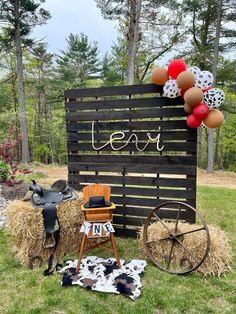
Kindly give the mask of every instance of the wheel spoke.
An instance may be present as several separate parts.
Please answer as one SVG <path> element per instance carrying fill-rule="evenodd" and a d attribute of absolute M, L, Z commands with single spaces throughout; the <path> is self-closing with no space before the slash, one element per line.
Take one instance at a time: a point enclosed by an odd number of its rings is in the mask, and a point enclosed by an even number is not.
<path fill-rule="evenodd" d="M 177 214 L 175 225 L 174 232 L 175 234 L 177 232 L 177 228 L 180 214 L 181 209 L 181 205 L 180 203 L 179 208 Z"/>
<path fill-rule="evenodd" d="M 170 230 L 163 222 L 154 212 L 153 214 L 162 225 L 171 235 L 171 231 Z"/>
<path fill-rule="evenodd" d="M 170 266 L 170 261 L 171 263 L 173 249 L 174 245 L 174 241 L 172 241 L 172 242 L 169 255 L 167 266 L 167 270 L 169 270 Z"/>
<path fill-rule="evenodd" d="M 189 250 L 182 242 L 177 239 L 179 238 L 175 238 L 175 239 L 184 249 L 193 259 L 198 265 L 199 261 L 198 262 Z"/>
<path fill-rule="evenodd" d="M 152 243 L 156 241 L 161 241 L 170 239 L 169 235 L 168 237 L 158 239 L 152 240 L 145 242 L 148 244 Z"/>
<path fill-rule="evenodd" d="M 184 232 L 179 233 L 174 236 L 180 236 L 192 233 L 203 230 L 205 230 L 205 227 L 201 227 L 201 228 L 196 229 Z"/>

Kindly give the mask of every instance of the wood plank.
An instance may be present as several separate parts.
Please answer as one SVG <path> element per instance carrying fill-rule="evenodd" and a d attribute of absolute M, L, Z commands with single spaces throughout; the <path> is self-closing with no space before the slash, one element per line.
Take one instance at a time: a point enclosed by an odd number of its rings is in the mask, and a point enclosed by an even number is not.
<path fill-rule="evenodd" d="M 159 145 L 158 147 L 161 148 L 164 146 L 164 148 L 162 152 L 163 154 L 167 152 L 174 151 L 178 152 L 183 151 L 181 152 L 186 152 L 186 151 L 195 153 L 197 149 L 196 144 L 195 142 L 166 142 L 162 141 Z M 80 152 L 97 151 L 92 147 L 92 143 L 82 143 L 68 142 L 67 145 L 67 149 L 72 152 Z M 160 153 L 157 149 L 157 143 L 149 143 L 148 145 L 143 152 L 156 152 L 157 154 L 161 154 Z M 136 147 L 135 143 L 129 143 L 129 144 L 121 149 L 119 149 L 120 152 L 127 151 L 138 151 Z M 116 143 L 114 140 L 113 145 L 115 148 L 119 148 L 125 145 L 125 141 L 121 143 Z M 107 146 L 101 149 L 101 151 L 111 151 L 112 149 L 110 145 Z M 139 149 L 143 149 L 144 148 L 146 143 L 138 143 L 138 147 Z M 94 145 L 97 149 L 98 148 L 105 144 L 103 143 L 96 143 L 95 141 Z"/>
<path fill-rule="evenodd" d="M 125 207 L 121 205 L 117 205 L 115 210 L 113 211 L 113 215 L 125 215 L 132 216 L 145 217 L 145 218 L 150 214 L 153 209 L 153 208 L 132 207 L 125 206 L 127 207 Z M 158 210 L 159 214 L 157 215 L 161 218 L 164 218 L 166 214 L 167 219 L 168 218 L 173 217 L 175 218 L 178 211 L 173 209 L 169 209 L 165 208 L 166 209 L 160 209 Z M 188 217 L 194 217 L 194 215 L 195 215 L 193 211 L 188 211 L 188 214 L 185 214 L 185 211 L 181 211 L 182 217 L 181 219 L 185 220 Z"/>
<path fill-rule="evenodd" d="M 143 196 L 158 197 L 162 197 L 178 199 L 185 199 L 183 198 L 191 199 L 195 199 L 196 195 L 196 191 L 194 190 L 186 189 L 188 190 L 182 189 L 175 189 L 171 187 L 166 187 L 165 189 L 161 188 L 157 189 L 156 186 L 158 185 L 154 185 L 146 187 L 142 186 L 144 187 L 136 187 L 116 186 L 112 186 L 112 195 L 117 195 L 136 196 L 138 197 Z M 78 186 L 77 189 L 81 189 Z M 82 186 L 81 184 L 81 188 L 82 190 Z M 161 187 L 160 185 L 157 186 Z"/>
<path fill-rule="evenodd" d="M 65 102 L 65 110 L 71 112 L 85 110 L 95 110 L 114 109 L 131 108 L 135 108 L 158 107 L 176 107 L 183 106 L 184 102 L 182 97 L 172 98 L 172 99 L 165 97 L 151 97 L 149 98 L 145 98 L 123 99 L 115 99 L 105 100 L 83 101 L 73 101 Z"/>
<path fill-rule="evenodd" d="M 116 209 L 114 210 L 113 211 L 113 215 L 128 215 L 132 216 L 147 217 L 153 209 L 154 208 L 147 208 L 127 206 L 124 207 L 123 205 L 116 205 Z"/>
<path fill-rule="evenodd" d="M 136 226 L 141 226 L 145 223 L 146 217 L 135 217 L 119 216 L 113 215 L 113 223 L 116 224 L 122 224 Z"/>
<path fill-rule="evenodd" d="M 195 133 L 194 129 L 192 129 L 188 131 L 187 130 L 183 131 L 162 131 L 160 132 L 162 141 L 167 140 L 176 140 L 174 141 L 180 140 L 184 141 L 188 140 L 189 141 L 196 142 Z M 67 135 L 67 141 L 70 142 L 87 141 L 91 141 L 92 136 L 91 132 L 83 133 L 72 132 L 68 132 Z M 99 132 L 95 134 L 95 140 L 100 142 L 109 140 L 111 133 L 112 132 Z M 147 132 L 135 132 L 135 133 L 138 137 L 140 141 L 146 141 L 147 139 Z M 131 131 L 127 131 L 125 134 L 125 138 L 128 138 L 132 133 Z M 156 132 L 150 132 L 150 133 L 152 137 L 156 136 Z"/>
<path fill-rule="evenodd" d="M 162 199 L 144 198 L 138 197 L 140 198 L 134 197 L 129 197 L 127 196 L 123 197 L 117 196 L 112 196 L 111 199 L 111 201 L 118 205 L 131 205 L 139 207 L 141 206 L 154 208 L 161 204 L 165 201 L 167 201 L 168 200 Z M 195 207 L 195 200 L 186 200 L 185 203 L 190 205 L 191 206 Z M 173 198 L 173 199 L 170 200 L 178 200 Z"/>
<path fill-rule="evenodd" d="M 100 121 L 107 120 L 105 121 L 112 120 L 135 119 L 149 118 L 168 117 L 184 117 L 188 115 L 183 108 L 155 108 L 153 109 L 144 109 L 122 110 L 116 111 L 112 110 L 106 111 L 84 112 L 70 112 L 66 113 L 66 121 L 76 122 L 77 121 L 94 121 L 98 120 Z"/>
<path fill-rule="evenodd" d="M 72 154 L 68 153 L 68 162 L 80 163 L 103 163 L 107 164 L 107 171 L 109 170 L 110 164 L 116 163 L 120 163 L 124 165 L 127 164 L 138 164 L 142 167 L 145 167 L 145 165 L 150 165 L 150 164 L 154 165 L 158 163 L 160 165 L 178 165 L 185 169 L 186 169 L 186 174 L 194 174 L 192 170 L 188 171 L 188 165 L 196 166 L 196 156 L 191 155 L 187 156 L 153 156 L 131 155 L 122 155 L 118 154 L 116 155 L 112 154 L 108 155 L 93 155 L 87 154 L 82 155 Z"/>
<path fill-rule="evenodd" d="M 124 237 L 137 238 L 138 229 L 137 231 L 137 229 L 133 229 L 123 228 L 117 226 L 113 226 L 115 227 L 115 236 L 118 237 L 116 236 L 120 237 Z"/>
<path fill-rule="evenodd" d="M 160 178 L 160 179 L 156 177 L 147 178 L 147 177 L 128 176 L 122 177 L 124 176 L 94 175 L 85 175 L 69 174 L 69 180 L 70 184 L 78 184 L 82 185 L 83 184 L 85 185 L 90 183 L 94 183 L 115 184 L 137 185 L 148 186 L 148 187 L 153 186 L 158 187 L 167 186 L 167 184 L 170 184 L 169 181 L 164 180 Z M 179 178 L 173 179 L 171 183 L 172 183 L 174 179 L 176 182 L 180 179 Z M 179 182 L 180 187 L 182 183 L 183 182 Z M 163 182 L 166 185 L 162 185 Z M 172 188 L 173 186 L 175 184 L 172 184 Z M 177 182 L 175 186 L 177 186 Z"/>
<path fill-rule="evenodd" d="M 194 199 L 196 198 L 196 191 L 188 189 L 189 190 L 187 190 L 168 188 L 163 189 L 163 188 L 156 189 L 156 186 L 153 186 L 153 188 L 145 188 L 137 187 L 139 188 L 133 187 L 123 187 L 113 186 L 112 189 L 112 195 L 127 195 L 132 196 L 130 195 L 137 196 L 141 196 L 160 197 L 164 197 L 177 199 L 181 198 Z"/>
<path fill-rule="evenodd" d="M 166 157 L 166 163 L 163 155 L 159 158 L 157 158 L 157 162 L 154 164 L 144 164 L 139 165 L 137 164 L 109 164 L 109 170 L 107 164 L 101 163 L 68 163 L 69 172 L 88 171 L 105 172 L 109 172 L 106 174 L 115 175 L 113 176 L 117 175 L 117 172 L 126 173 L 126 178 L 129 173 L 140 173 L 146 177 L 151 177 L 153 180 L 153 174 L 164 174 L 163 166 L 164 164 L 168 165 L 168 174 L 175 174 L 179 171 L 186 170 L 186 166 L 184 164 L 179 166 L 180 160 L 176 158 L 171 160 L 173 164 L 168 164 L 168 160 Z M 177 179 L 184 182 L 195 182 L 195 180 L 190 178 L 188 180 L 181 178 Z M 173 178 L 160 178 L 163 182 L 167 182 Z M 192 172 L 196 166 L 187 166 Z M 177 164 L 180 170 L 174 170 L 177 169 L 176 166 Z M 147 174 L 150 172 L 151 176 Z M 135 179 L 141 178 L 140 176 Z M 115 172 L 114 174 L 111 172 Z"/>
<path fill-rule="evenodd" d="M 157 187 L 158 186 L 165 188 L 166 187 L 173 188 L 177 187 L 182 188 L 196 189 L 196 179 L 172 178 L 152 177 L 128 176 L 122 177 L 124 176 L 114 176 L 108 175 L 104 176 L 100 175 L 94 177 L 93 175 L 89 176 L 92 178 L 85 177 L 81 177 L 81 175 L 76 175 L 72 174 L 74 175 L 69 175 L 69 179 L 71 178 L 70 184 L 75 184 L 76 190 L 80 190 L 89 183 L 97 183 L 97 182 L 101 183 L 110 184 L 121 184 L 138 186 L 139 185 L 148 187 L 153 186 Z M 83 181 L 88 181 L 86 182 L 83 185 Z M 114 187 L 112 186 L 112 192 Z M 73 178 L 76 176 L 76 179 Z"/>
<path fill-rule="evenodd" d="M 139 94 L 158 93 L 162 93 L 163 89 L 163 85 L 148 84 L 144 84 L 146 85 L 133 85 L 119 86 L 105 87 L 93 88 L 75 89 L 65 90 L 64 95 L 64 97 L 66 100 L 70 98 L 75 99 L 73 98 L 94 97 L 110 96 L 121 95 Z"/>
<path fill-rule="evenodd" d="M 185 118 L 183 117 L 184 120 L 162 120 L 164 121 L 159 120 L 155 121 L 151 120 L 147 121 L 131 121 L 109 122 L 99 122 L 95 123 L 94 128 L 95 131 L 110 131 L 111 133 L 115 131 L 123 131 L 123 132 L 132 130 L 135 131 L 143 131 L 147 130 L 149 132 L 154 131 L 156 133 L 160 126 L 162 130 L 172 130 L 170 131 L 179 130 L 189 130 L 188 126 L 187 126 Z M 88 122 L 80 123 L 71 122 L 66 124 L 66 128 L 67 132 L 71 132 L 92 131 L 92 122 Z M 192 131 L 194 135 L 194 130 L 196 135 L 196 129 L 193 130 Z"/>
<path fill-rule="evenodd" d="M 146 218 L 146 217 L 129 216 L 117 215 L 113 215 L 113 223 L 116 224 L 123 224 L 137 226 L 141 226 L 145 224 Z M 172 219 L 175 220 L 177 216 L 178 211 L 170 210 L 165 210 L 160 209 L 158 212 L 158 217 L 162 219 L 164 218 L 168 220 L 168 219 Z M 180 220 L 181 220 L 185 221 L 189 219 L 192 220 L 193 218 L 194 212 L 186 211 L 181 211 L 180 214 Z"/>

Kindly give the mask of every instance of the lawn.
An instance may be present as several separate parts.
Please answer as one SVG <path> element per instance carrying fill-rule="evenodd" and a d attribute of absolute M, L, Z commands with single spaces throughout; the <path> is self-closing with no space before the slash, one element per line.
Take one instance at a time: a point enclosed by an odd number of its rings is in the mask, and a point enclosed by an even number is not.
<path fill-rule="evenodd" d="M 14 254 L 11 249 L 9 238 L 2 230 L 0 234 L 0 313 L 23 313 L 42 313 L 59 314 L 66 313 L 85 314 L 133 313 L 137 314 L 166 313 L 236 313 L 236 274 L 235 270 L 236 254 L 236 190 L 232 189 L 198 186 L 198 207 L 205 213 L 207 223 L 219 226 L 226 231 L 230 238 L 230 243 L 233 248 L 234 255 L 232 265 L 233 271 L 223 278 L 213 277 L 203 278 L 198 273 L 194 272 L 186 276 L 176 276 L 162 272 L 148 262 L 142 281 L 141 296 L 138 300 L 134 301 L 123 296 L 90 291 L 77 287 L 61 288 L 60 283 L 60 273 L 46 278 L 42 274 L 42 268 L 31 271 L 14 260 Z M 117 238 L 120 256 L 125 259 L 138 258 L 143 258 L 139 252 L 136 239 L 129 239 Z M 108 257 L 107 253 L 99 252 L 99 256 Z M 76 254 L 71 256 L 76 257 Z"/>

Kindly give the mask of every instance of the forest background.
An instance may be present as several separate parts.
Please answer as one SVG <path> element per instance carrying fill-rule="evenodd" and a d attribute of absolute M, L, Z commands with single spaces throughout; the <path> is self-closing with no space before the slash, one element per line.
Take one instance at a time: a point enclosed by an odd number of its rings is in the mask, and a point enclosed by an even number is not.
<path fill-rule="evenodd" d="M 225 116 L 225 123 L 217 130 L 198 127 L 198 166 L 211 172 L 216 169 L 236 171 L 236 57 L 234 53 L 236 45 L 236 0 L 182 0 L 176 1 L 148 0 L 95 0 L 103 18 L 118 21 L 118 35 L 109 52 L 101 57 L 99 53 L 99 43 L 90 40 L 86 34 L 75 32 L 71 23 L 71 32 L 65 39 L 67 46 L 56 54 L 50 53 L 47 48 L 47 43 L 42 40 L 38 41 L 32 37 L 32 32 L 35 27 L 50 22 L 51 13 L 43 8 L 44 0 L 1 0 L 0 5 L 0 143 L 5 146 L 11 141 L 15 141 L 17 160 L 26 163 L 33 162 L 66 164 L 66 137 L 64 103 L 64 89 L 150 83 L 150 73 L 164 55 L 172 58 L 183 58 L 189 66 L 193 65 L 212 72 L 215 77 L 215 86 L 224 90 L 226 97 L 222 110 Z"/>

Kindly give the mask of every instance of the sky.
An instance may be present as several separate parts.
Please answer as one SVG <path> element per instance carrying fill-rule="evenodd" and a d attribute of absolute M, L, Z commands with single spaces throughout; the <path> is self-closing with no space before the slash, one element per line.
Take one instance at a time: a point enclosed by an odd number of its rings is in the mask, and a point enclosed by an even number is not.
<path fill-rule="evenodd" d="M 59 50 L 64 50 L 66 47 L 66 43 L 65 39 L 70 33 L 77 34 L 84 33 L 88 36 L 89 42 L 96 41 L 98 42 L 98 46 L 101 56 L 110 51 L 112 44 L 116 42 L 117 34 L 117 22 L 103 19 L 100 9 L 97 8 L 94 0 L 46 0 L 42 7 L 50 12 L 52 17 L 48 20 L 46 25 L 37 26 L 32 33 L 33 37 L 37 40 L 43 39 L 43 41 L 48 43 L 48 50 L 52 53 L 59 53 Z"/>

